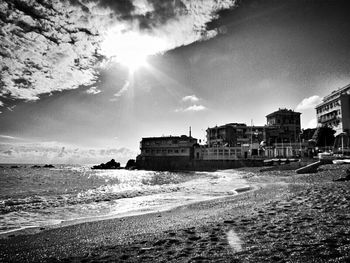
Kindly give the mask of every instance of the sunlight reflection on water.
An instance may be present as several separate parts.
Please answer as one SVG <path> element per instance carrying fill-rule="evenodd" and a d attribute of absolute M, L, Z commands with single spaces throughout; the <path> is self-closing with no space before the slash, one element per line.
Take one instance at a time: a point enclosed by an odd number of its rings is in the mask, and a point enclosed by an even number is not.
<path fill-rule="evenodd" d="M 106 171 L 91 170 L 85 167 L 73 166 L 45 170 L 26 168 L 6 171 L 1 179 L 0 194 L 0 233 L 16 228 L 50 225 L 65 221 L 87 218 L 118 217 L 150 212 L 162 211 L 195 202 L 202 201 L 238 193 L 234 189 L 248 187 L 242 173 L 232 170 L 212 172 L 191 172 L 185 173 L 142 171 L 112 170 Z"/>

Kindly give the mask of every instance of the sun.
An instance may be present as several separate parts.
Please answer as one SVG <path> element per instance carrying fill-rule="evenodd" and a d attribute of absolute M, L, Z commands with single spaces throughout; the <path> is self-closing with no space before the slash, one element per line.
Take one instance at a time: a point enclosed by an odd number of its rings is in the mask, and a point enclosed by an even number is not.
<path fill-rule="evenodd" d="M 104 54 L 109 58 L 113 58 L 117 62 L 123 65 L 128 68 L 132 73 L 142 67 L 147 67 L 148 63 L 147 62 L 148 55 L 149 56 L 163 52 L 165 48 L 164 42 L 159 38 L 148 34 L 138 32 L 130 31 L 125 32 L 119 29 L 115 29 L 108 32 L 104 40 L 101 45 L 101 49 Z"/>
<path fill-rule="evenodd" d="M 124 58 L 120 58 L 119 61 L 122 65 L 126 66 L 131 72 L 134 72 L 140 68 L 145 67 L 148 65 L 147 60 L 148 55 L 134 54 L 130 54 L 130 55 Z"/>

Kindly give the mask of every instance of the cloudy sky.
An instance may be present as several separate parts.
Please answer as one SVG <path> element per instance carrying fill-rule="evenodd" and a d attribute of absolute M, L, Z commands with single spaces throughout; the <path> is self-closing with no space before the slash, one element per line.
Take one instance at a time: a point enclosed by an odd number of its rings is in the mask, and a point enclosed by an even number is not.
<path fill-rule="evenodd" d="M 302 112 L 302 127 L 315 127 L 315 105 L 332 90 L 350 84 L 350 30 L 349 5 L 347 1 L 313 0 L 221 0 L 59 0 L 0 0 L 0 162 L 14 162 L 93 163 L 108 160 L 113 157 L 123 162 L 137 154 L 141 137 L 187 134 L 189 125 L 195 138 L 203 138 L 207 127 L 233 122 L 244 122 L 248 124 L 264 125 L 266 115 L 280 108 L 288 108 Z"/>

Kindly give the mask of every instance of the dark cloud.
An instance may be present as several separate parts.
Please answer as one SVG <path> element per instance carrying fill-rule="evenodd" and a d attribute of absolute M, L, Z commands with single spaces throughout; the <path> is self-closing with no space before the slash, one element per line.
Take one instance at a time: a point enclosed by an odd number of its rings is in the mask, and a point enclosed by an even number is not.
<path fill-rule="evenodd" d="M 123 15 L 121 16 L 124 17 L 129 17 L 131 14 L 133 10 L 134 12 L 135 7 L 132 2 L 133 1 L 127 0 L 117 0 L 119 1 L 111 0 L 94 0 L 94 2 L 97 2 L 99 6 L 105 8 L 107 7 L 111 9 L 117 14 Z"/>
<path fill-rule="evenodd" d="M 184 14 L 187 10 L 185 6 L 182 1 L 178 0 L 173 1 L 173 0 L 160 1 L 156 0 L 149 0 L 148 2 L 153 6 L 154 10 L 143 15 L 138 15 L 133 18 L 139 21 L 140 29 L 149 29 L 165 23 L 169 20 L 180 16 Z"/>

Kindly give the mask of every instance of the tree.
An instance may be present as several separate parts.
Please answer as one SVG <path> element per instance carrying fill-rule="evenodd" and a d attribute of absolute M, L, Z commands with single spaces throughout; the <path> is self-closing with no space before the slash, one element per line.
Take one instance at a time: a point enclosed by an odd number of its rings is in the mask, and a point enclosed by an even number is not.
<path fill-rule="evenodd" d="M 320 147 L 333 146 L 334 144 L 335 138 L 334 134 L 336 133 L 331 127 L 325 126 L 323 127 L 319 127 L 316 131 L 317 135 L 315 136 L 316 146 Z"/>

